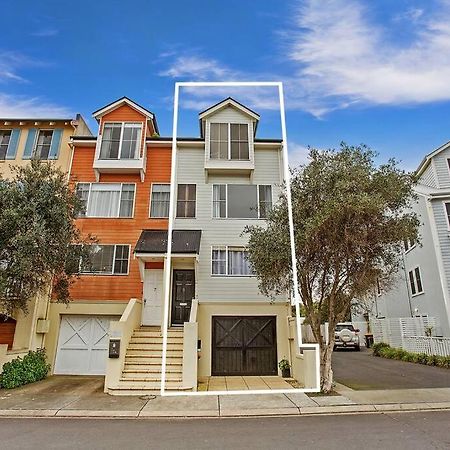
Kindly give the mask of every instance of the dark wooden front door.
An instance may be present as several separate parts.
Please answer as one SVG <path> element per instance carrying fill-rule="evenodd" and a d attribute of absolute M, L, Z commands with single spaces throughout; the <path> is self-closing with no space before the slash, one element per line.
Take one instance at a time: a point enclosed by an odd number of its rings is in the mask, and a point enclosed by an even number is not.
<path fill-rule="evenodd" d="M 243 316 L 221 317 L 217 316 L 212 318 L 212 375 L 277 375 L 277 369 L 276 318 L 272 316 L 261 316 L 249 317 Z"/>
<path fill-rule="evenodd" d="M 195 274 L 194 270 L 173 270 L 173 277 L 172 306 L 171 321 L 172 325 L 181 325 L 185 322 L 189 321 L 190 312 L 192 301 L 195 295 Z"/>

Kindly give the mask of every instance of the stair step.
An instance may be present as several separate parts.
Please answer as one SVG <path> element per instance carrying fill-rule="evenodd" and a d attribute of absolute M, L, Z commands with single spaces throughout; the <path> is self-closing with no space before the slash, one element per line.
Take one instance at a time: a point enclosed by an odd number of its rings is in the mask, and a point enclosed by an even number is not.
<path fill-rule="evenodd" d="M 133 335 L 130 340 L 130 344 L 139 343 L 157 344 L 162 346 L 163 342 L 163 338 L 161 337 L 151 337 L 137 336 Z M 183 336 L 177 337 L 170 337 L 170 335 L 167 341 L 168 344 L 178 344 L 183 345 Z"/>
<path fill-rule="evenodd" d="M 148 343 L 140 342 L 138 343 L 134 342 L 130 342 L 128 348 L 130 350 L 142 349 L 145 350 L 158 350 L 162 351 L 163 346 L 162 343 Z M 166 347 L 168 351 L 177 350 L 182 351 L 183 349 L 183 344 L 177 343 L 168 343 Z"/>
<path fill-rule="evenodd" d="M 161 374 L 161 370 L 150 368 L 142 368 L 142 366 L 134 367 L 132 367 L 126 366 L 122 373 L 125 374 L 125 373 L 140 374 L 160 375 Z M 166 374 L 180 374 L 182 373 L 182 369 L 181 367 L 177 369 L 173 369 L 167 368 L 166 370 Z"/>
<path fill-rule="evenodd" d="M 129 348 L 126 353 L 126 357 L 131 356 L 147 356 L 145 355 L 162 358 L 162 352 L 161 350 L 133 348 Z M 177 357 L 182 358 L 183 354 L 183 351 L 179 350 L 172 350 L 168 349 L 166 353 L 168 357 Z"/>
<path fill-rule="evenodd" d="M 162 359 L 161 355 L 157 355 L 137 353 L 138 354 L 127 354 L 125 358 L 125 363 L 139 363 L 141 362 L 157 364 L 162 364 Z M 175 364 L 182 364 L 182 356 L 169 357 L 170 356 L 166 358 L 166 365 Z"/>
<path fill-rule="evenodd" d="M 122 386 L 127 389 L 160 389 L 161 385 L 160 381 L 146 381 L 140 380 L 126 379 L 120 378 L 118 386 Z M 182 388 L 182 383 L 177 381 L 168 381 L 164 384 L 166 389 L 174 388 L 179 389 L 177 388 Z"/>
<path fill-rule="evenodd" d="M 122 381 L 126 381 L 147 382 L 161 382 L 161 376 L 153 376 L 150 374 L 131 374 L 127 373 L 122 375 L 120 379 Z M 166 374 L 166 382 L 182 382 L 182 377 L 179 376 L 179 374 L 171 374 L 173 375 Z"/>

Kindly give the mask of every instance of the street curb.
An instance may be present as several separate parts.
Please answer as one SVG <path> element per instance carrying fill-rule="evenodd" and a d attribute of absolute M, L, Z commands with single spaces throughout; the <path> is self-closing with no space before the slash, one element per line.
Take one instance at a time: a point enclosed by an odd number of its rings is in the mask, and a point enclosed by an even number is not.
<path fill-rule="evenodd" d="M 133 411 L 78 410 L 30 410 L 12 409 L 0 410 L 0 417 L 11 417 L 47 418 L 51 417 L 62 418 L 140 418 L 144 419 L 157 418 L 216 418 L 220 417 L 225 418 L 235 417 L 239 418 L 248 417 L 275 416 L 306 416 L 329 415 L 356 414 L 360 413 L 365 414 L 369 413 L 380 414 L 390 412 L 411 412 L 445 410 L 450 410 L 450 402 L 438 402 L 432 403 L 388 404 L 350 405 L 290 408 L 270 409 L 240 410 L 228 411 L 221 414 L 218 411 L 207 414 L 200 414 L 196 411 L 175 411 L 167 412 Z"/>

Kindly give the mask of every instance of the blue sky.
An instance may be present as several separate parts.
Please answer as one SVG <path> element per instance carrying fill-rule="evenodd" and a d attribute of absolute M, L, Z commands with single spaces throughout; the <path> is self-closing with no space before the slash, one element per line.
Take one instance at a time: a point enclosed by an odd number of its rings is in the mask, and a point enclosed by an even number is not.
<path fill-rule="evenodd" d="M 63 116 L 81 112 L 96 130 L 90 115 L 93 111 L 125 94 L 156 113 L 162 135 L 169 135 L 172 129 L 173 81 L 283 81 L 285 85 L 289 147 L 293 162 L 305 161 L 306 145 L 322 148 L 337 147 L 342 140 L 352 144 L 365 143 L 379 152 L 381 161 L 393 156 L 403 161 L 404 169 L 414 170 L 423 156 L 450 138 L 450 0 L 305 0 L 267 1 L 233 0 L 159 1 L 78 1 L 70 4 L 59 1 L 28 1 L 4 0 L 2 6 L 2 27 L 0 33 L 0 117 Z M 230 94 L 262 115 L 259 137 L 279 136 L 279 119 L 275 92 L 261 89 L 245 89 Z M 182 134 L 198 135 L 198 127 L 196 114 L 207 105 L 225 96 L 228 92 L 206 89 L 182 91 Z"/>

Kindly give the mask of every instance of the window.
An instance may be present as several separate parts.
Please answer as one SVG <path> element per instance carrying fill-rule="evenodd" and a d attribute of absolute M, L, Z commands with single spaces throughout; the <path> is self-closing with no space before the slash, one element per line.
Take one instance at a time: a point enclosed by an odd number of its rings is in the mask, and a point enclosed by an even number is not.
<path fill-rule="evenodd" d="M 416 295 L 422 293 L 423 293 L 423 289 L 420 271 L 420 267 L 417 267 L 413 270 L 409 271 L 409 279 L 411 290 L 412 295 Z"/>
<path fill-rule="evenodd" d="M 210 123 L 210 158 L 213 159 L 236 160 L 249 160 L 249 128 L 248 124 L 228 123 Z"/>
<path fill-rule="evenodd" d="M 227 216 L 226 211 L 226 193 L 227 185 L 213 185 L 213 217 L 218 218 L 224 218 Z"/>
<path fill-rule="evenodd" d="M 178 184 L 177 205 L 177 218 L 194 218 L 196 211 L 196 185 L 192 184 Z"/>
<path fill-rule="evenodd" d="M 248 260 L 248 251 L 241 247 L 221 246 L 212 247 L 212 275 L 235 276 L 253 276 L 254 274 Z"/>
<path fill-rule="evenodd" d="M 129 218 L 133 216 L 135 184 L 115 183 L 77 183 L 77 193 L 79 197 L 85 204 L 85 212 L 79 215 L 82 217 L 94 217 L 115 218 L 113 217 Z"/>
<path fill-rule="evenodd" d="M 267 218 L 268 214 L 272 208 L 272 190 L 270 185 L 260 185 L 258 188 L 259 195 L 258 199 L 259 203 L 259 218 Z"/>
<path fill-rule="evenodd" d="M 415 241 L 414 241 L 410 239 L 406 239 L 405 241 L 404 239 L 404 246 L 405 252 L 407 252 L 411 249 L 416 245 Z"/>
<path fill-rule="evenodd" d="M 170 185 L 166 184 L 153 184 L 151 194 L 151 202 L 150 217 L 155 218 L 165 218 L 169 217 L 170 193 Z"/>
<path fill-rule="evenodd" d="M 93 245 L 91 251 L 91 256 L 89 261 L 81 261 L 81 273 L 90 274 L 100 274 L 107 275 L 126 274 L 128 273 L 130 246 L 128 245 Z"/>
<path fill-rule="evenodd" d="M 450 204 L 449 202 L 445 202 L 447 203 L 444 203 L 446 215 L 447 217 L 447 224 L 450 229 Z"/>
<path fill-rule="evenodd" d="M 48 159 L 52 140 L 53 136 L 53 130 L 39 130 L 38 135 L 36 142 L 36 146 L 34 152 L 34 156 L 35 158 L 44 160 Z"/>
<path fill-rule="evenodd" d="M 101 140 L 100 159 L 135 159 L 139 158 L 139 151 L 141 140 L 141 136 L 142 124 L 138 123 L 127 123 L 118 122 L 114 123 L 105 123 Z"/>
<path fill-rule="evenodd" d="M 12 131 L 13 130 L 0 130 L 0 160 L 5 160 L 6 158 L 7 152 L 11 137 Z"/>
<path fill-rule="evenodd" d="M 272 207 L 272 189 L 271 185 L 244 185 L 231 184 L 227 185 L 213 185 L 213 218 L 242 218 L 249 219 L 266 218 L 268 213 Z"/>

